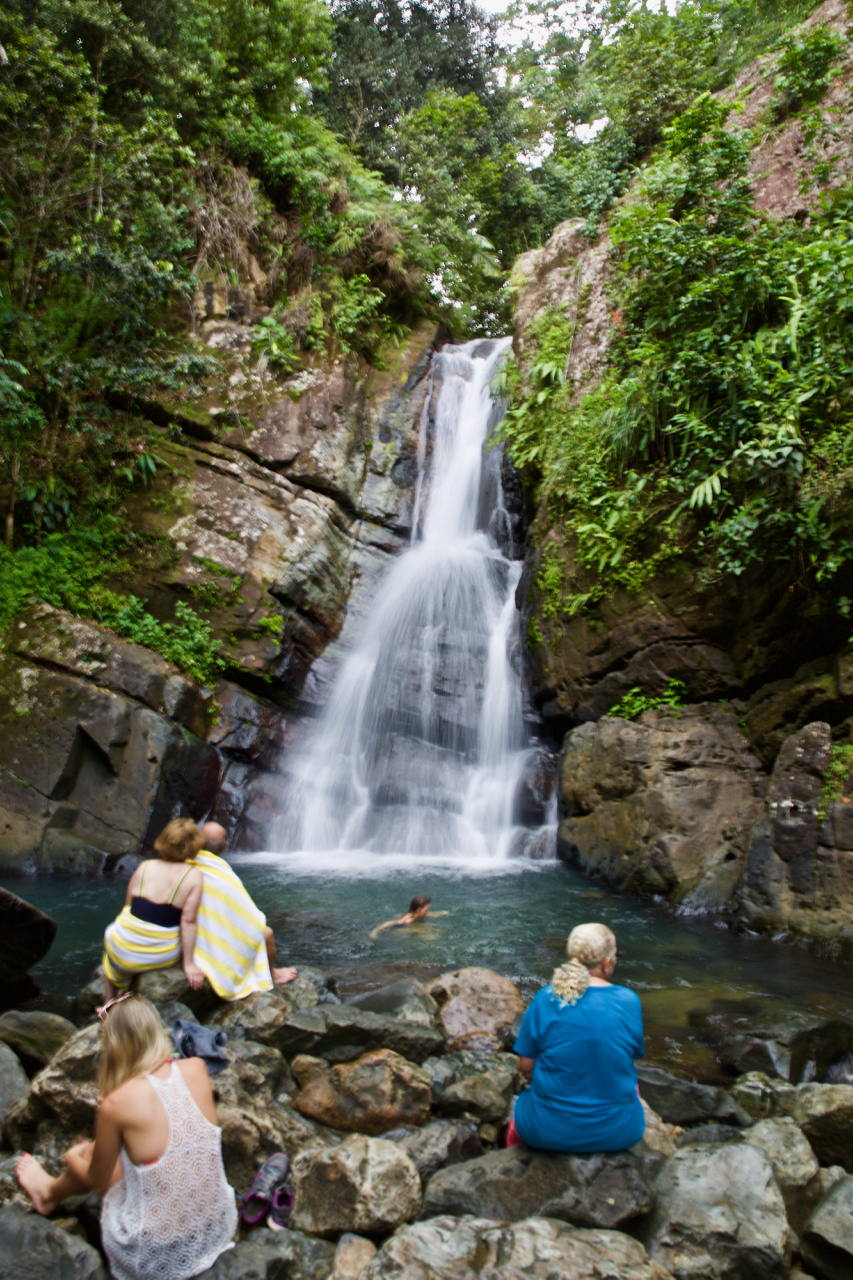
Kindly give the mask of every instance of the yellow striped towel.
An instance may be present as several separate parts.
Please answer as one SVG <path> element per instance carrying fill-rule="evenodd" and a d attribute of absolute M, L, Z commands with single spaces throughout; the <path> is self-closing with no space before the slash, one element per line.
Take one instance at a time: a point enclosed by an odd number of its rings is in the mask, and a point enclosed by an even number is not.
<path fill-rule="evenodd" d="M 239 878 L 225 860 L 207 851 L 201 851 L 191 863 L 204 872 L 204 887 L 198 913 L 198 925 L 194 961 L 203 971 L 219 997 L 226 1000 L 241 999 L 256 991 L 271 990 L 273 986 L 264 937 L 266 918 L 253 902 Z"/>
<path fill-rule="evenodd" d="M 117 918 L 105 931 L 103 965 L 107 977 L 118 989 L 126 989 L 134 975 L 174 964 L 181 958 L 181 941 L 180 926 L 164 927 L 137 919 L 132 913 L 129 906 L 125 906 Z"/>

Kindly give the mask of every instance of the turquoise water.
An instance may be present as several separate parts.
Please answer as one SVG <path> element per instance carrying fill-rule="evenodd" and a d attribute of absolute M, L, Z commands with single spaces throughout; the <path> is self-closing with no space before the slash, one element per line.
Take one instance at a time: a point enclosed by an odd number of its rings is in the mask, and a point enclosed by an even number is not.
<path fill-rule="evenodd" d="M 436 866 L 421 870 L 413 858 L 377 858 L 348 867 L 314 857 L 261 854 L 234 856 L 234 865 L 277 933 L 280 962 L 317 966 L 335 977 L 342 997 L 388 982 L 402 972 L 425 979 L 452 968 L 478 964 L 511 976 L 529 996 L 562 960 L 567 932 L 583 920 L 600 919 L 614 928 L 619 944 L 618 980 L 637 990 L 643 1001 L 649 1058 L 712 1079 L 719 1075 L 713 1049 L 714 1029 L 746 1030 L 813 1019 L 831 1014 L 853 1016 L 853 967 L 822 958 L 801 947 L 737 934 L 708 918 L 676 916 L 662 906 L 611 895 L 561 864 L 512 861 L 478 870 Z M 122 906 L 125 885 L 118 880 L 52 876 L 0 881 L 53 916 L 60 926 L 52 952 L 33 972 L 46 991 L 45 1006 L 68 1014 L 75 993 L 89 978 L 99 959 L 102 930 Z M 367 936 L 372 927 L 402 912 L 418 891 L 431 895 L 434 910 L 447 910 L 450 915 L 416 928 L 386 932 L 373 942 Z"/>

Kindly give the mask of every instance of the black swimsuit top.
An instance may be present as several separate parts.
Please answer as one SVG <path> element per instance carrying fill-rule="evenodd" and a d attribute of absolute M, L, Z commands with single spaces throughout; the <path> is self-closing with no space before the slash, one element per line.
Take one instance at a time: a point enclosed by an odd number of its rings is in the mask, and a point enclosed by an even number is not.
<path fill-rule="evenodd" d="M 173 905 L 173 901 L 183 881 L 192 869 L 188 867 L 184 874 L 176 884 L 168 903 L 156 903 L 142 896 L 133 896 L 131 902 L 131 912 L 133 916 L 141 921 L 166 928 L 171 928 L 180 924 L 182 909 Z M 147 862 L 143 869 L 140 887 L 142 895 L 144 895 L 144 886 L 147 867 Z"/>

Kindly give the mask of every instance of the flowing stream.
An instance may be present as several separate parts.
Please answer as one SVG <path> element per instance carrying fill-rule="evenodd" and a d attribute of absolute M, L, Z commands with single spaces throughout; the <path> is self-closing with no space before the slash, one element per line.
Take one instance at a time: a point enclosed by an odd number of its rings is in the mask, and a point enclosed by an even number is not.
<path fill-rule="evenodd" d="M 436 356 L 420 425 L 413 542 L 389 569 L 334 683 L 328 702 L 292 767 L 285 817 L 272 834 L 272 848 L 309 858 L 315 867 L 377 856 L 457 865 L 498 861 L 555 846 L 553 823 L 532 832 L 515 822 L 519 788 L 531 755 L 530 734 L 523 713 L 522 664 L 514 594 L 522 566 L 510 536 L 500 480 L 499 452 L 488 450 L 488 439 L 501 414 L 489 386 L 510 339 L 448 347 Z"/>

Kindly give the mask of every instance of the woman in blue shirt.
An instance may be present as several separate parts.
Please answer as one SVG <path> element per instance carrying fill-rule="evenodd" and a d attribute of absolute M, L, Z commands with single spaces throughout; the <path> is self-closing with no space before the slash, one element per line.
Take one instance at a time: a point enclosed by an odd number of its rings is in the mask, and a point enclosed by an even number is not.
<path fill-rule="evenodd" d="M 551 983 L 537 993 L 526 1012 L 514 1047 L 530 1087 L 518 1097 L 507 1141 L 509 1146 L 520 1140 L 534 1149 L 580 1153 L 625 1150 L 642 1138 L 646 1124 L 633 1060 L 644 1055 L 642 1012 L 639 997 L 626 988 L 609 982 L 616 967 L 617 946 L 612 931 L 600 923 L 578 925 L 569 936 L 567 947 L 569 962 L 555 971 Z"/>

